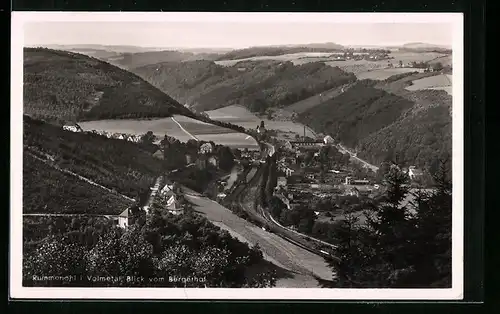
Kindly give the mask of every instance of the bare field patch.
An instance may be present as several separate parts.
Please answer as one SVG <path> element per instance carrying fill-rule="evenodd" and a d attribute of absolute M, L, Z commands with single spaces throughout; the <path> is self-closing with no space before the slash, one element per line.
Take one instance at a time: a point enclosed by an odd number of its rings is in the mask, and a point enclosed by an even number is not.
<path fill-rule="evenodd" d="M 304 127 L 302 124 L 291 121 L 274 121 L 258 117 L 245 108 L 240 106 L 233 105 L 206 112 L 212 119 L 235 124 L 250 129 L 255 129 L 259 125 L 261 121 L 264 121 L 266 129 L 271 129 L 289 133 L 291 132 L 295 134 L 303 135 L 304 131 Z M 316 134 L 306 126 L 306 136 L 312 137 L 316 137 Z"/>
<path fill-rule="evenodd" d="M 128 134 L 141 135 L 151 131 L 158 137 L 162 137 L 166 134 L 176 138 L 181 141 L 185 142 L 191 138 L 191 137 L 184 132 L 171 118 L 161 118 L 159 119 L 145 119 L 123 120 L 119 119 L 113 120 L 103 120 L 79 122 L 79 124 L 84 131 L 92 131 L 90 130 L 105 131 L 111 133 L 123 133 Z"/>
<path fill-rule="evenodd" d="M 394 75 L 411 72 L 418 72 L 422 73 L 424 69 L 412 68 L 389 68 L 385 69 L 379 69 L 365 72 L 361 72 L 356 74 L 357 78 L 361 80 L 365 79 L 378 80 L 384 80 Z"/>
<path fill-rule="evenodd" d="M 414 91 L 418 90 L 427 89 L 445 90 L 448 94 L 452 95 L 452 75 L 444 74 L 440 74 L 442 75 L 437 75 L 420 79 L 413 81 L 411 86 L 406 87 L 407 90 Z"/>

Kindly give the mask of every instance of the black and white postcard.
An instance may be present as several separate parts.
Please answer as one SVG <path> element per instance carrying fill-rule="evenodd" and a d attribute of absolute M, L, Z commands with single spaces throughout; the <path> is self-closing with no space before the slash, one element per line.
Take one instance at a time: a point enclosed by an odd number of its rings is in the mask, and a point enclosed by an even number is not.
<path fill-rule="evenodd" d="M 10 275 L 11 298 L 37 299 L 191 299 L 456 300 L 463 298 L 463 15 L 452 13 L 167 13 L 12 12 Z"/>

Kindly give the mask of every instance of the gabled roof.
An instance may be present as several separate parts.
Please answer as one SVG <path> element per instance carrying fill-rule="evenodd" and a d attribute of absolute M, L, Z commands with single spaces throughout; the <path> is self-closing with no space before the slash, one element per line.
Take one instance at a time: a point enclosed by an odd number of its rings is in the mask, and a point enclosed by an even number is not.
<path fill-rule="evenodd" d="M 119 216 L 120 217 L 129 217 L 131 215 L 130 210 L 129 208 L 125 209 Z"/>

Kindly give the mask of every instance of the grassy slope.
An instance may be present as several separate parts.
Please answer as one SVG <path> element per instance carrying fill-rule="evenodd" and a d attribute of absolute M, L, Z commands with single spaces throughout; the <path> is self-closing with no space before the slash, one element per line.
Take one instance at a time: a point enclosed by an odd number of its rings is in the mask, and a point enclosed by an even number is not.
<path fill-rule="evenodd" d="M 337 68 L 327 66 L 322 63 L 311 63 L 295 66 L 290 62 L 266 61 L 251 61 L 241 62 L 232 67 L 224 67 L 208 61 L 197 61 L 193 62 L 173 63 L 165 63 L 133 69 L 133 71 L 165 92 L 172 95 L 181 101 L 193 104 L 200 110 L 211 110 L 234 104 L 240 104 L 246 106 L 253 111 L 262 111 L 269 107 L 279 107 L 288 105 L 328 89 L 348 83 L 356 80 L 355 76 L 344 72 Z"/>
<path fill-rule="evenodd" d="M 40 152 L 54 156 L 56 164 L 62 168 L 72 171 L 110 189 L 114 189 L 118 192 L 133 198 L 137 196 L 143 191 L 151 186 L 155 179 L 162 171 L 162 161 L 153 157 L 151 151 L 147 151 L 148 147 L 117 139 L 109 139 L 102 136 L 64 131 L 59 127 L 25 117 L 24 126 L 23 145 L 33 151 Z"/>
<path fill-rule="evenodd" d="M 94 186 L 75 177 L 61 172 L 25 153 L 23 159 L 23 213 L 53 213 L 76 214 L 119 214 L 126 208 L 131 205 L 132 202 L 116 194 L 110 193 L 98 187 Z"/>
<path fill-rule="evenodd" d="M 220 56 L 217 60 L 232 60 L 241 59 L 260 56 L 274 56 L 294 53 L 305 52 L 334 52 L 343 49 L 342 45 L 330 44 L 326 46 L 313 46 L 309 47 L 305 44 L 303 47 L 299 46 L 289 47 L 284 46 L 270 47 L 253 47 L 241 49 L 234 50 Z"/>
<path fill-rule="evenodd" d="M 189 114 L 188 110 L 171 98 L 136 75 L 89 56 L 69 52 L 38 48 L 24 48 L 24 113 L 33 117 L 61 123 L 70 120 L 86 120 L 112 118 L 132 118 L 158 116 L 169 116 L 173 114 Z"/>

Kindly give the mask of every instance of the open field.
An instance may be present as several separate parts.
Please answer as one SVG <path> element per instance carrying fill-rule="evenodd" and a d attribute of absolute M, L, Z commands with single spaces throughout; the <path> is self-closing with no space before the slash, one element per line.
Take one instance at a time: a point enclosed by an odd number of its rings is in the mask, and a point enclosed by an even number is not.
<path fill-rule="evenodd" d="M 446 74 L 443 74 L 424 78 L 413 81 L 411 86 L 406 87 L 407 90 L 413 91 L 425 89 L 431 89 L 444 90 L 451 95 L 452 91 L 452 75 Z"/>
<path fill-rule="evenodd" d="M 331 280 L 333 275 L 332 271 L 328 266 L 322 257 L 313 254 L 306 250 L 296 246 L 283 239 L 277 235 L 263 230 L 257 227 L 232 213 L 232 212 L 214 201 L 201 197 L 186 195 L 187 199 L 194 204 L 194 209 L 211 221 L 229 232 L 240 240 L 254 245 L 258 243 L 266 259 L 285 269 L 299 273 L 291 278 L 287 279 L 286 287 L 318 287 L 318 283 L 310 274 L 312 273 L 321 278 L 327 280 Z M 284 286 L 284 284 L 278 282 L 277 286 Z"/>
<path fill-rule="evenodd" d="M 378 80 L 384 80 L 394 75 L 411 72 L 418 72 L 423 73 L 424 69 L 412 68 L 388 68 L 384 69 L 378 69 L 370 71 L 363 72 L 356 74 L 357 78 L 361 80 L 365 79 Z"/>
<path fill-rule="evenodd" d="M 108 120 L 99 120 L 95 121 L 79 122 L 79 124 L 84 131 L 96 130 L 99 131 L 106 131 L 112 133 L 116 133 L 137 134 L 141 135 L 151 131 L 158 137 L 163 138 L 164 134 L 174 137 L 183 142 L 187 141 L 192 138 L 187 134 L 170 118 L 161 118 L 159 119 L 154 119 Z"/>
<path fill-rule="evenodd" d="M 108 132 L 116 133 L 137 134 L 142 135 L 151 130 L 158 138 L 163 138 L 164 134 L 174 137 L 180 141 L 185 142 L 193 138 L 183 130 L 170 118 L 159 118 L 161 119 L 121 120 L 104 120 L 83 122 L 79 123 L 83 130 L 87 131 L 94 130 L 104 130 Z M 236 132 L 226 128 L 209 124 L 183 116 L 175 115 L 174 117 L 182 126 L 185 130 L 198 139 L 204 141 L 212 141 L 217 144 L 238 148 L 257 148 L 258 146 L 254 139 L 245 134 Z"/>
<path fill-rule="evenodd" d="M 325 52 L 303 52 L 301 53 L 296 53 L 280 55 L 272 56 L 259 56 L 248 58 L 239 59 L 233 60 L 225 60 L 215 61 L 215 63 L 224 66 L 232 66 L 239 62 L 246 61 L 255 61 L 268 60 L 289 61 L 296 62 L 296 60 L 303 60 L 301 59 L 309 57 L 313 60 L 307 62 L 312 62 L 317 61 L 318 57 L 323 57 L 325 58 L 331 55 L 333 53 Z M 307 63 L 306 61 L 302 63 Z"/>
<path fill-rule="evenodd" d="M 206 112 L 212 119 L 235 124 L 250 129 L 255 129 L 263 120 L 267 129 L 279 130 L 285 132 L 291 132 L 302 135 L 304 131 L 304 125 L 290 121 L 274 121 L 258 117 L 245 108 L 240 106 L 234 105 Z M 306 127 L 306 136 L 315 137 L 316 135 L 313 131 Z"/>

